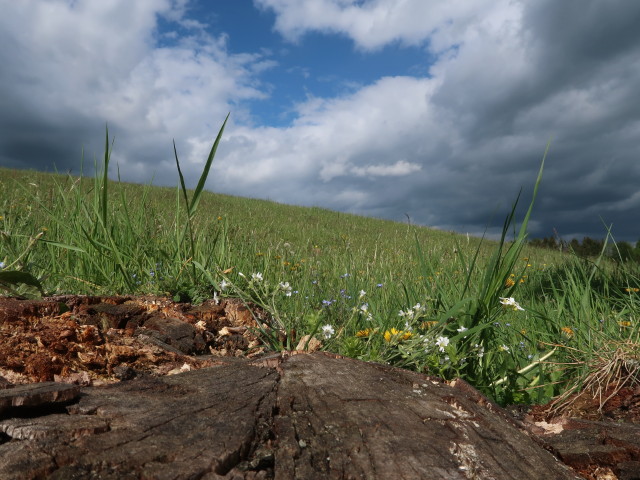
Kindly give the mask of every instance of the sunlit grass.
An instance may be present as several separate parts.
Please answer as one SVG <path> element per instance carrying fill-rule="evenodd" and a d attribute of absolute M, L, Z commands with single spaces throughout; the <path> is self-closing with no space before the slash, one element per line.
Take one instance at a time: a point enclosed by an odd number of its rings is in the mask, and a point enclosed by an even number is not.
<path fill-rule="evenodd" d="M 239 296 L 264 308 L 271 320 L 259 323 L 261 336 L 274 349 L 293 349 L 305 334 L 321 340 L 325 349 L 366 360 L 376 361 L 450 378 L 461 376 L 500 402 L 542 402 L 562 392 L 580 378 L 589 378 L 592 356 L 606 345 L 637 342 L 640 318 L 640 276 L 636 264 L 614 264 L 602 258 L 586 261 L 558 252 L 530 248 L 526 243 L 526 226 L 531 210 L 520 220 L 515 211 L 505 212 L 504 235 L 498 242 L 417 226 L 329 211 L 209 193 L 203 190 L 206 168 L 195 191 L 188 191 L 177 174 L 175 188 L 162 188 L 107 181 L 105 173 L 111 148 L 107 135 L 102 169 L 95 179 L 0 169 L 0 282 L 11 294 L 40 295 L 39 286 L 47 293 L 102 294 L 160 294 L 184 301 L 200 301 L 218 295 Z M 213 160 L 215 144 L 207 163 Z"/>

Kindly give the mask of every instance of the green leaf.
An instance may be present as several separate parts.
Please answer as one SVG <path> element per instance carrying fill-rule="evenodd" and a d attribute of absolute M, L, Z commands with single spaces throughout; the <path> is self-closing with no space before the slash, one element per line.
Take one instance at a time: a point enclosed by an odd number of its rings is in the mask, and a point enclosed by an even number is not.
<path fill-rule="evenodd" d="M 38 289 L 42 295 L 44 295 L 44 291 L 42 286 L 38 279 L 29 273 L 21 271 L 0 271 L 0 284 L 11 285 L 23 284 L 28 285 L 34 287 Z"/>

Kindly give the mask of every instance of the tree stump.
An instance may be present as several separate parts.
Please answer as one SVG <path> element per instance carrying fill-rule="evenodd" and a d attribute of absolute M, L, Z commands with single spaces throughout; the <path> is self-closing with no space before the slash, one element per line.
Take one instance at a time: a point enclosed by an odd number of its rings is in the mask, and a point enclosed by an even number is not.
<path fill-rule="evenodd" d="M 344 479 L 577 479 L 574 473 L 522 431 L 506 413 L 470 388 L 449 385 L 426 375 L 323 353 L 293 355 L 281 354 L 250 360 L 228 359 L 219 365 L 167 376 L 145 376 L 104 386 L 72 387 L 52 382 L 39 386 L 17 386 L 0 391 L 0 478 L 8 480 L 49 478 L 54 479 L 301 479 L 339 478 Z"/>

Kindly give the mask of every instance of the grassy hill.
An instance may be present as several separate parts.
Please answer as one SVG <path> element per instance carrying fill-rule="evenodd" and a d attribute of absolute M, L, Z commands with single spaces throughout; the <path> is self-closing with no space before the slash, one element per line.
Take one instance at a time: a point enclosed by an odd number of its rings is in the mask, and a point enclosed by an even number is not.
<path fill-rule="evenodd" d="M 272 319 L 262 329 L 263 338 L 275 349 L 292 348 L 305 333 L 322 339 L 324 348 L 358 358 L 389 363 L 449 378 L 461 376 L 500 402 L 541 402 L 563 391 L 612 362 L 637 357 L 640 309 L 638 272 L 597 259 L 584 261 L 567 254 L 532 248 L 521 242 L 494 242 L 418 226 L 329 211 L 210 193 L 130 184 L 36 172 L 0 169 L 0 287 L 3 273 L 22 270 L 39 278 L 45 293 L 128 294 L 155 293 L 189 301 L 199 301 L 217 295 L 239 296 L 264 308 Z M 5 281 L 9 293 L 38 294 L 31 287 Z"/>

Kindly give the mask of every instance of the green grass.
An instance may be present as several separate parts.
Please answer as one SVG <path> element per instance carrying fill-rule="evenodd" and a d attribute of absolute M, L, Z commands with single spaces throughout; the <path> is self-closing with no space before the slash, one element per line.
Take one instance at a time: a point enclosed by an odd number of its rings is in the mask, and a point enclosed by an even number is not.
<path fill-rule="evenodd" d="M 490 241 L 439 230 L 313 208 L 306 208 L 205 192 L 203 188 L 222 128 L 197 188 L 189 192 L 182 182 L 177 151 L 176 188 L 162 188 L 107 181 L 105 173 L 111 151 L 108 137 L 101 171 L 94 179 L 0 168 L 0 285 L 11 294 L 35 296 L 45 293 L 104 294 L 158 294 L 195 302 L 217 295 L 239 296 L 266 309 L 271 318 L 259 330 L 272 349 L 292 349 L 305 333 L 321 338 L 325 349 L 362 359 L 388 363 L 449 378 L 461 376 L 501 403 L 546 401 L 587 379 L 604 358 L 620 358 L 620 345 L 624 345 L 626 368 L 636 362 L 638 338 L 640 315 L 640 277 L 637 265 L 611 263 L 602 258 L 585 261 L 568 254 L 532 248 L 526 244 L 526 226 L 531 210 L 523 220 L 515 218 L 515 209 L 505 213 L 504 234 L 500 241 Z M 501 298 L 513 298 L 524 310 L 505 304 Z"/>

